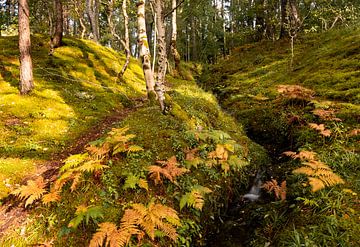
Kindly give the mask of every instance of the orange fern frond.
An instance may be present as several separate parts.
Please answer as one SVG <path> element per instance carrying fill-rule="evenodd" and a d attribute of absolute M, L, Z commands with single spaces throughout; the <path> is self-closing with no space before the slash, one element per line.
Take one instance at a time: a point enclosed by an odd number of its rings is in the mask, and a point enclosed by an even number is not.
<path fill-rule="evenodd" d="M 213 159 L 221 160 L 222 161 L 226 161 L 228 158 L 229 154 L 227 148 L 224 146 L 226 145 L 218 144 L 216 145 L 216 149 L 208 154 L 208 158 Z"/>
<path fill-rule="evenodd" d="M 45 181 L 44 181 L 43 177 L 39 176 L 36 180 L 29 180 L 26 185 L 24 185 L 19 188 L 15 190 L 11 193 L 17 196 L 22 200 L 26 200 L 25 203 L 25 207 L 32 204 L 36 200 L 41 198 L 44 193 L 46 193 L 46 190 L 44 189 L 46 185 Z"/>
<path fill-rule="evenodd" d="M 148 167 L 149 173 L 149 177 L 154 180 L 155 184 L 162 183 L 161 174 L 172 182 L 176 184 L 175 178 L 184 174 L 184 173 L 189 172 L 189 170 L 185 168 L 181 167 L 178 166 L 177 161 L 175 156 L 170 157 L 167 161 L 158 161 L 156 162 L 163 165 L 163 167 L 158 166 L 154 165 Z"/>
<path fill-rule="evenodd" d="M 281 201 L 287 200 L 286 199 L 286 190 L 287 192 L 286 184 L 286 180 L 283 181 L 280 187 L 277 181 L 278 180 L 273 179 L 271 180 L 266 182 L 262 187 L 263 188 L 269 192 L 275 191 L 274 192 L 276 200 L 277 199 L 281 199 Z"/>
<path fill-rule="evenodd" d="M 315 92 L 313 90 L 297 85 L 278 85 L 277 90 L 281 95 L 287 98 L 304 99 L 310 99 L 314 96 Z"/>
<path fill-rule="evenodd" d="M 105 241 L 105 246 L 108 246 L 111 238 L 112 236 L 118 233 L 117 228 L 118 227 L 114 224 L 109 222 L 105 222 L 100 224 L 99 223 L 99 228 L 98 228 L 96 233 L 93 236 L 90 242 L 89 247 L 102 247 Z M 109 245 L 112 247 L 114 246 L 115 247 L 115 245 Z"/>
<path fill-rule="evenodd" d="M 100 160 L 104 158 L 110 151 L 110 147 L 108 142 L 107 144 L 106 141 L 102 146 L 98 147 L 93 145 L 89 145 L 86 149 L 92 156 L 95 156 L 95 159 Z"/>
<path fill-rule="evenodd" d="M 164 205 L 151 202 L 147 206 L 140 204 L 133 204 L 131 209 L 126 210 L 121 222 L 121 231 L 127 230 L 133 232 L 138 231 L 134 234 L 138 234 L 142 231 L 139 229 L 143 229 L 146 234 L 153 240 L 155 239 L 155 231 L 158 230 L 164 233 L 164 234 L 175 242 L 177 238 L 176 227 L 181 225 L 177 212 L 173 209 Z"/>
<path fill-rule="evenodd" d="M 61 199 L 59 191 L 53 191 L 49 193 L 44 195 L 42 198 L 42 200 L 43 204 L 47 205 L 51 203 L 52 202 L 57 202 Z"/>
<path fill-rule="evenodd" d="M 320 125 L 314 123 L 310 123 L 308 124 L 310 128 L 314 129 L 320 132 L 321 135 L 328 137 L 330 136 L 332 132 L 330 131 L 332 130 L 326 129 L 324 124 L 320 124 Z"/>
<path fill-rule="evenodd" d="M 332 110 L 316 109 L 312 111 L 314 115 L 315 115 L 322 119 L 322 120 L 331 121 L 342 121 L 341 119 L 336 117 L 335 112 L 334 110 Z"/>
<path fill-rule="evenodd" d="M 309 183 L 312 189 L 312 192 L 315 192 L 329 186 L 333 186 L 339 184 L 344 184 L 344 181 L 336 174 L 332 170 L 329 166 L 320 161 L 316 160 L 314 152 L 303 151 L 296 155 L 296 158 L 300 158 L 303 162 L 302 161 L 303 166 L 292 171 L 295 174 L 303 174 L 307 176 L 309 180 Z"/>

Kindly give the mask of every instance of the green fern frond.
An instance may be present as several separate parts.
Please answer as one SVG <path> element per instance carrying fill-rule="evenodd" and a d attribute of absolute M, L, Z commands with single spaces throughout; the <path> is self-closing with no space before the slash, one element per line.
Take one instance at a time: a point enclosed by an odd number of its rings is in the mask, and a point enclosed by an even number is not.
<path fill-rule="evenodd" d="M 125 185 L 124 183 L 123 189 L 128 189 L 128 188 L 132 189 L 136 189 L 136 186 L 138 186 L 143 189 L 148 190 L 148 184 L 146 180 L 132 174 L 131 174 L 129 175 L 128 175 L 125 181 Z"/>
<path fill-rule="evenodd" d="M 180 200 L 180 210 L 182 210 L 182 208 L 186 206 L 191 207 L 197 209 L 201 211 L 204 205 L 204 196 L 207 194 L 213 192 L 209 188 L 201 186 L 195 186 L 191 191 L 182 196 L 182 197 Z"/>
<path fill-rule="evenodd" d="M 103 218 L 103 209 L 101 206 L 97 206 L 89 207 L 83 205 L 79 205 L 75 213 L 76 217 L 71 220 L 68 225 L 68 227 L 71 227 L 76 229 L 81 222 L 85 220 L 85 223 L 88 224 L 90 219 L 95 220 L 99 218 Z"/>

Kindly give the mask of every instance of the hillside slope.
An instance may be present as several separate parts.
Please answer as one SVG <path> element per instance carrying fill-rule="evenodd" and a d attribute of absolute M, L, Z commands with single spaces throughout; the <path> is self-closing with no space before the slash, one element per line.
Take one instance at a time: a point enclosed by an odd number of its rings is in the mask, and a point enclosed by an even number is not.
<path fill-rule="evenodd" d="M 247 245 L 261 246 L 269 244 L 276 246 L 354 246 L 360 245 L 360 207 L 358 194 L 360 193 L 360 61 L 360 29 L 355 27 L 318 34 L 304 35 L 295 41 L 293 60 L 291 56 L 290 41 L 284 40 L 274 42 L 266 41 L 237 48 L 230 57 L 208 68 L 202 76 L 201 81 L 202 85 L 215 93 L 222 107 L 233 115 L 242 124 L 251 138 L 265 147 L 273 157 L 273 165 L 266 171 L 265 180 L 276 179 L 278 183 L 287 181 L 287 199 L 283 202 L 274 202 L 270 195 L 271 204 L 257 204 L 256 213 L 247 220 L 263 219 L 256 227 L 255 234 Z M 292 151 L 286 153 L 290 158 L 282 153 L 286 151 Z"/>
<path fill-rule="evenodd" d="M 0 37 L 0 130 L 2 134 L 0 138 L 0 187 L 0 198 L 6 195 L 25 176 L 29 176 L 29 172 L 35 172 L 38 167 L 43 166 L 55 155 L 71 145 L 90 129 L 99 124 L 115 111 L 120 111 L 132 104 L 131 99 L 145 97 L 145 85 L 143 81 L 142 69 L 134 59 L 120 84 L 116 82 L 117 76 L 126 58 L 107 48 L 99 46 L 92 42 L 84 40 L 64 39 L 65 46 L 57 49 L 53 56 L 48 56 L 49 48 L 45 36 L 32 36 L 32 53 L 34 68 L 35 89 L 29 96 L 20 96 L 18 92 L 19 64 L 18 58 L 17 37 Z"/>
<path fill-rule="evenodd" d="M 158 107 L 145 102 L 139 103 L 137 99 L 144 96 L 145 90 L 139 62 L 131 60 L 130 69 L 120 83 L 114 83 L 124 57 L 111 50 L 85 40 L 65 39 L 65 47 L 57 48 L 52 58 L 47 55 L 47 48 L 40 37 L 34 36 L 34 50 L 36 90 L 28 96 L 19 96 L 16 89 L 17 77 L 17 62 L 13 53 L 14 45 L 3 41 L 5 52 L 1 54 L 3 63 L 1 85 L 5 89 L 1 93 L 4 138 L 1 151 L 2 167 L 1 173 L 6 182 L 3 193 L 13 190 L 17 197 L 8 197 L 5 202 L 27 208 L 28 215 L 18 214 L 8 215 L 4 213 L 0 219 L 1 246 L 20 246 L 52 244 L 56 246 L 88 246 L 92 238 L 94 246 L 102 246 L 101 233 L 112 233 L 115 240 L 117 229 L 122 230 L 127 223 L 130 234 L 126 239 L 130 244 L 165 246 L 173 245 L 202 246 L 208 241 L 209 233 L 217 230 L 217 224 L 230 202 L 235 200 L 249 188 L 249 182 L 259 168 L 269 163 L 269 159 L 264 149 L 250 140 L 234 119 L 222 111 L 213 95 L 202 90 L 194 80 L 185 80 L 168 77 L 167 113 L 163 114 Z M 33 168 L 54 159 L 60 169 L 50 174 L 35 174 L 26 182 L 21 180 Z M 110 122 L 106 129 L 79 142 L 78 138 L 91 133 L 111 115 L 122 115 L 115 123 Z M 69 152 L 70 144 L 75 141 L 78 148 Z M 22 218 L 19 222 L 8 221 L 7 217 Z M 24 162 L 24 166 L 16 166 L 20 162 Z M 14 169 L 19 175 L 14 177 Z M 17 38 L 5 38 L 13 41 Z M 28 145 L 29 139 L 33 145 Z"/>

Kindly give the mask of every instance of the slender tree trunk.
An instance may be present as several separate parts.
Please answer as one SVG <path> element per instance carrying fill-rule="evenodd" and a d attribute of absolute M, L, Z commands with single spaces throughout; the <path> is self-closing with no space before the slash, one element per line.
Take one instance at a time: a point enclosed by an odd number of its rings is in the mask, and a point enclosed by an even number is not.
<path fill-rule="evenodd" d="M 56 20 L 56 24 L 54 36 L 52 39 L 52 48 L 56 48 L 61 46 L 62 45 L 63 29 L 63 11 L 62 0 L 55 0 L 55 6 Z"/>
<path fill-rule="evenodd" d="M 129 29 L 129 20 L 127 12 L 127 0 L 123 0 L 122 8 L 124 21 L 125 37 L 124 42 L 124 46 L 126 57 L 126 61 L 119 75 L 121 77 L 123 76 L 127 68 L 130 61 L 130 55 L 131 57 L 130 48 Z"/>
<path fill-rule="evenodd" d="M 115 0 L 109 0 L 107 7 L 107 19 L 109 30 L 111 35 L 110 42 L 112 48 L 114 48 L 115 38 L 116 34 L 115 33 L 115 26 L 113 22 L 113 16 L 114 6 Z"/>
<path fill-rule="evenodd" d="M 86 10 L 91 26 L 94 41 L 98 43 L 100 39 L 99 26 L 99 9 L 98 11 L 99 5 L 98 0 L 86 0 Z"/>
<path fill-rule="evenodd" d="M 155 90 L 157 94 L 160 106 L 162 111 L 166 110 L 165 109 L 164 101 L 165 99 L 165 90 L 164 86 L 166 73 L 167 69 L 167 62 L 166 39 L 166 34 L 164 14 L 163 12 L 164 8 L 164 0 L 154 0 L 155 8 L 157 28 L 158 34 L 157 38 L 158 58 L 158 65 L 157 80 L 155 86 Z"/>
<path fill-rule="evenodd" d="M 174 9 L 172 15 L 172 27 L 171 46 L 171 50 L 174 60 L 175 64 L 175 68 L 179 73 L 180 60 L 180 56 L 177 49 L 177 10 L 175 9 L 177 5 L 177 1 L 176 0 L 172 0 L 172 8 Z"/>
<path fill-rule="evenodd" d="M 84 14 L 80 13 L 80 11 L 78 7 L 76 5 L 74 9 L 77 16 L 79 20 L 79 24 L 80 24 L 82 30 L 81 33 L 81 39 L 84 39 L 86 31 L 86 25 L 84 24 L 83 15 Z"/>
<path fill-rule="evenodd" d="M 193 61 L 197 61 L 198 59 L 197 45 L 196 32 L 196 25 L 195 18 L 193 15 L 191 18 L 191 56 Z"/>
<path fill-rule="evenodd" d="M 31 48 L 30 29 L 29 14 L 30 16 L 28 2 L 27 0 L 19 0 L 18 4 L 19 20 L 19 40 L 20 62 L 20 79 L 19 88 L 21 94 L 26 94 L 30 92 L 34 88 L 33 77 L 33 69 L 31 55 Z"/>
<path fill-rule="evenodd" d="M 155 85 L 153 72 L 151 68 L 151 58 L 147 37 L 146 32 L 145 9 L 145 0 L 139 0 L 137 3 L 137 7 L 138 41 L 138 45 L 140 60 L 141 58 L 146 85 L 148 97 L 152 102 L 155 97 L 156 97 L 156 94 L 154 88 Z"/>

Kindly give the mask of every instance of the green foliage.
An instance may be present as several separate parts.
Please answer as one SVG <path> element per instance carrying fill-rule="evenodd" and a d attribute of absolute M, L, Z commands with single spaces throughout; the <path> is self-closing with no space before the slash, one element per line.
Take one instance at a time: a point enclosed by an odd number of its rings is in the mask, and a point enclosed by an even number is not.
<path fill-rule="evenodd" d="M 90 219 L 96 222 L 98 218 L 99 219 L 103 218 L 104 216 L 102 207 L 98 206 L 86 207 L 88 206 L 81 205 L 77 207 L 75 214 L 76 217 L 71 220 L 68 225 L 68 227 L 71 227 L 76 229 L 81 222 L 85 221 L 85 224 L 89 224 Z"/>
<path fill-rule="evenodd" d="M 134 174 L 129 174 L 126 178 L 123 188 L 125 190 L 129 188 L 132 189 L 136 189 L 137 187 L 138 186 L 148 191 L 148 184 L 146 180 L 138 176 L 132 175 Z"/>
<path fill-rule="evenodd" d="M 182 196 L 180 200 L 180 210 L 184 207 L 186 206 L 194 208 L 201 211 L 204 205 L 204 196 L 207 194 L 213 192 L 209 188 L 201 186 L 194 186 L 191 191 Z"/>

